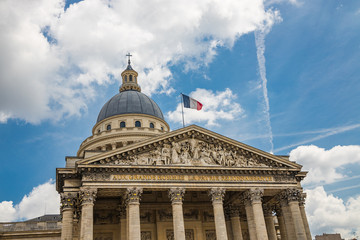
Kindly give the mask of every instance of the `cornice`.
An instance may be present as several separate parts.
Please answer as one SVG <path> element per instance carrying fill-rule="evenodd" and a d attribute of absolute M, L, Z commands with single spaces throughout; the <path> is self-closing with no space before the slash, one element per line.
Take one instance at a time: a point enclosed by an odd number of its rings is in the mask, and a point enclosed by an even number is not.
<path fill-rule="evenodd" d="M 160 144 L 167 143 L 184 139 L 188 138 L 194 134 L 195 134 L 197 138 L 202 140 L 211 142 L 215 144 L 219 144 L 220 143 L 231 149 L 239 150 L 243 151 L 247 154 L 251 155 L 255 154 L 261 157 L 265 160 L 269 159 L 284 165 L 301 170 L 302 166 L 296 163 L 289 161 L 285 160 L 285 159 L 263 151 L 226 137 L 195 125 L 192 125 L 187 127 L 183 128 L 148 139 L 130 145 L 122 148 L 113 150 L 79 161 L 78 164 L 90 164 L 96 161 L 102 160 L 113 159 L 127 156 L 129 155 L 138 154 L 148 150 L 151 147 L 155 147 Z"/>

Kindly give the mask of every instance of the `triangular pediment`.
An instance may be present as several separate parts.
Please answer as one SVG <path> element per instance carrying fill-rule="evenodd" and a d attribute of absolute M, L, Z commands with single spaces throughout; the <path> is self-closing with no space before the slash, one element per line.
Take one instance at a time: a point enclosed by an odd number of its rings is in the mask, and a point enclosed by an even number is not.
<path fill-rule="evenodd" d="M 106 152 L 77 162 L 77 165 L 110 165 L 149 166 L 159 165 L 166 166 L 206 166 L 240 168 L 282 169 L 295 169 L 300 170 L 302 166 L 283 158 L 260 150 L 195 125 L 186 127 L 118 149 Z"/>

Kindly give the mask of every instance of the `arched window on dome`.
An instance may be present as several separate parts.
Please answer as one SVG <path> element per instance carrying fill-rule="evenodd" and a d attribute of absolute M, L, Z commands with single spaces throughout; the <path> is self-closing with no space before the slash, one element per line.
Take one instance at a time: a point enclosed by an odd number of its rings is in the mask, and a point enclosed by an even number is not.
<path fill-rule="evenodd" d="M 123 121 L 121 122 L 120 123 L 120 128 L 125 128 L 126 127 L 126 123 Z"/>
<path fill-rule="evenodd" d="M 129 81 L 132 82 L 132 75 L 129 75 Z"/>
<path fill-rule="evenodd" d="M 106 128 L 108 131 L 111 130 L 111 124 L 110 124 L 109 125 L 108 124 Z"/>
<path fill-rule="evenodd" d="M 164 129 L 162 125 L 161 127 L 161 131 L 164 131 Z"/>
<path fill-rule="evenodd" d="M 150 123 L 150 128 L 154 128 L 154 123 Z"/>
<path fill-rule="evenodd" d="M 125 75 L 125 82 L 127 82 L 127 75 Z"/>
<path fill-rule="evenodd" d="M 139 121 L 135 121 L 135 127 L 141 127 L 141 122 Z"/>

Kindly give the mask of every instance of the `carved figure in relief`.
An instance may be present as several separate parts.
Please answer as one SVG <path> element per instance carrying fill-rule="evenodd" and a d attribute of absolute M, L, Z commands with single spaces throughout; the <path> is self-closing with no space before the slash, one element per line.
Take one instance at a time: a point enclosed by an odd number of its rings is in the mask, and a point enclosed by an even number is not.
<path fill-rule="evenodd" d="M 182 142 L 180 146 L 181 146 L 181 150 L 180 159 L 181 163 L 185 164 L 189 164 L 191 163 L 190 158 L 190 151 L 189 153 L 190 147 L 189 142 Z"/>
<path fill-rule="evenodd" d="M 181 163 L 179 158 L 180 150 L 181 149 L 179 143 L 175 142 L 172 142 L 172 146 L 171 155 L 172 162 L 173 164 L 177 164 Z"/>
<path fill-rule="evenodd" d="M 171 154 L 170 145 L 166 144 L 164 144 L 164 146 L 161 151 L 161 158 L 165 165 L 166 164 L 170 164 L 171 163 L 170 159 L 171 161 Z"/>
<path fill-rule="evenodd" d="M 196 160 L 199 159 L 199 151 L 198 142 L 194 137 L 193 135 L 192 137 L 189 141 L 190 145 L 190 149 L 192 154 L 191 153 L 192 158 Z"/>

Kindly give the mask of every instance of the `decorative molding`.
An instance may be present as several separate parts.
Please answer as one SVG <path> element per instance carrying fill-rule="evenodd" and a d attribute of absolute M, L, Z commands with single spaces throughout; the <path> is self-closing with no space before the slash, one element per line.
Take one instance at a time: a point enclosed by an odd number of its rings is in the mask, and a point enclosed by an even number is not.
<path fill-rule="evenodd" d="M 240 206 L 238 205 L 229 204 L 226 209 L 226 210 L 228 213 L 230 217 L 230 218 L 235 217 L 240 217 Z"/>
<path fill-rule="evenodd" d="M 141 240 L 151 240 L 152 238 L 151 231 L 141 231 Z"/>
<path fill-rule="evenodd" d="M 142 188 L 136 187 L 130 187 L 132 188 L 127 188 L 126 197 L 126 203 L 129 204 L 135 203 L 139 203 L 143 190 Z"/>
<path fill-rule="evenodd" d="M 201 166 L 250 167 L 275 168 L 290 168 L 286 164 L 276 161 L 265 156 L 245 149 L 241 147 L 220 140 L 208 135 L 193 130 L 188 132 L 180 134 L 176 136 L 169 136 L 168 138 L 154 142 L 141 146 L 135 146 L 121 153 L 116 153 L 90 163 L 91 164 L 126 165 L 178 165 Z"/>
<path fill-rule="evenodd" d="M 263 212 L 265 217 L 272 216 L 273 216 L 273 212 L 275 208 L 274 204 L 268 203 L 264 204 L 263 205 Z"/>
<path fill-rule="evenodd" d="M 185 195 L 185 188 L 170 188 L 168 192 L 169 196 L 170 200 L 171 198 L 172 203 L 182 203 L 184 195 Z"/>
<path fill-rule="evenodd" d="M 77 200 L 78 194 L 73 192 L 63 192 L 65 193 L 60 193 L 61 203 L 61 211 L 68 209 L 74 210 L 76 206 L 76 202 Z"/>
<path fill-rule="evenodd" d="M 225 193 L 225 189 L 223 188 L 211 188 L 209 191 L 209 196 L 210 196 L 213 203 L 222 203 L 224 199 Z"/>
<path fill-rule="evenodd" d="M 250 189 L 244 192 L 243 195 L 243 200 L 245 204 L 250 204 L 254 203 L 259 202 L 261 203 L 264 191 L 263 189 L 256 188 L 254 189 Z"/>
<path fill-rule="evenodd" d="M 97 189 L 91 188 L 81 188 L 79 193 L 81 205 L 88 204 L 93 204 L 95 202 L 97 193 Z"/>
<path fill-rule="evenodd" d="M 305 206 L 305 202 L 306 200 L 307 194 L 302 192 L 301 195 L 301 197 L 299 203 L 300 206 Z"/>
<path fill-rule="evenodd" d="M 289 188 L 279 193 L 276 197 L 277 201 L 281 203 L 279 204 L 285 205 L 289 203 L 290 202 L 296 201 L 299 202 L 302 200 L 302 193 L 299 189 L 293 188 Z"/>

